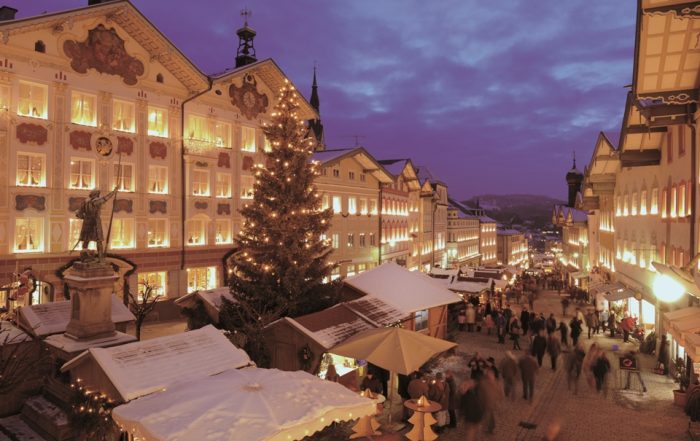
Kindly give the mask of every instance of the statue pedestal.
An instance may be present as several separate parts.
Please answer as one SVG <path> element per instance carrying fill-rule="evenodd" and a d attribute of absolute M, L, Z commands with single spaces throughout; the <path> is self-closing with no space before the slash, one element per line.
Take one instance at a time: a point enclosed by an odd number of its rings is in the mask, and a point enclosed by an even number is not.
<path fill-rule="evenodd" d="M 72 339 L 82 341 L 107 338 L 115 335 L 115 326 L 112 321 L 111 310 L 111 296 L 114 289 L 114 284 L 118 276 L 109 264 L 76 262 L 71 271 L 64 279 L 69 288 L 71 299 L 71 319 L 66 329 L 65 335 Z"/>

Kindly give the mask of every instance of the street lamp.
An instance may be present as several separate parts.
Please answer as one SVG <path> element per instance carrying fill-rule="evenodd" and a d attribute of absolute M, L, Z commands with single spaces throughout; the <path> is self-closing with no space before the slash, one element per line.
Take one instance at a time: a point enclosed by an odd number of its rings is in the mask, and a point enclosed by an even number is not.
<path fill-rule="evenodd" d="M 695 266 L 700 258 L 700 254 L 698 254 L 685 267 L 677 267 L 657 262 L 651 262 L 657 273 L 656 277 L 653 283 L 653 290 L 656 297 L 660 300 L 666 302 L 675 302 L 686 292 L 696 297 L 700 298 L 700 289 L 694 275 L 690 272 L 692 267 Z"/>
<path fill-rule="evenodd" d="M 683 295 L 685 291 L 684 286 L 668 274 L 659 274 L 655 279 L 653 283 L 653 291 L 657 298 L 663 302 L 672 303 L 680 299 Z"/>

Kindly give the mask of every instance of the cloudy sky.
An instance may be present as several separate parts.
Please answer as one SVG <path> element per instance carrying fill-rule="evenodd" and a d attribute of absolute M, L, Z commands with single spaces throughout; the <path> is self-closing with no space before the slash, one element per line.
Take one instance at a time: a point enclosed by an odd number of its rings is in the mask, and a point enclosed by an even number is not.
<path fill-rule="evenodd" d="M 238 0 L 131 0 L 143 13 L 206 73 L 215 73 L 233 65 L 237 43 L 235 30 L 243 24 L 239 12 L 245 5 L 254 12 L 249 24 L 257 31 L 256 46 L 258 59 L 273 58 L 306 96 L 310 94 L 313 64 L 317 62 L 321 110 L 329 148 L 353 146 L 356 139 L 379 159 L 410 157 L 449 185 L 450 196 L 460 199 L 486 193 L 527 193 L 566 197 L 564 176 L 571 164 L 572 151 L 576 150 L 580 168 L 589 160 L 598 131 L 604 130 L 616 141 L 633 62 L 636 1 L 584 0 L 443 0 L 432 2 L 413 0 Z M 5 4 L 18 8 L 20 17 L 84 6 L 88 0 L 5 0 Z"/>

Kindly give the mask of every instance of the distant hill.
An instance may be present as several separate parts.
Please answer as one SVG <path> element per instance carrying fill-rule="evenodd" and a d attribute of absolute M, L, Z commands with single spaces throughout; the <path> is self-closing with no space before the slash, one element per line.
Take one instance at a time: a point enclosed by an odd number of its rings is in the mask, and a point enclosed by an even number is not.
<path fill-rule="evenodd" d="M 501 223 L 507 225 L 517 224 L 538 227 L 544 227 L 551 224 L 551 216 L 554 204 L 566 204 L 565 201 L 560 200 L 546 196 L 538 195 L 521 194 L 501 195 L 487 195 L 476 196 L 462 202 L 470 206 L 476 206 L 477 200 L 479 205 L 485 210 L 487 214 Z"/>

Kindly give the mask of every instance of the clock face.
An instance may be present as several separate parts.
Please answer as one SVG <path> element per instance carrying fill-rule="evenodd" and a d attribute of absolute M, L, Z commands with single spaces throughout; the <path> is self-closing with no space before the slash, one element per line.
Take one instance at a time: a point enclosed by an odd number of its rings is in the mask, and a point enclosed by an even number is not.
<path fill-rule="evenodd" d="M 100 155 L 104 156 L 108 156 L 112 151 L 112 143 L 110 139 L 105 137 L 99 137 L 96 142 L 96 150 Z"/>
<path fill-rule="evenodd" d="M 255 95 L 252 91 L 248 91 L 244 93 L 243 98 L 243 103 L 246 107 L 250 108 L 254 107 L 256 103 L 256 99 Z"/>

